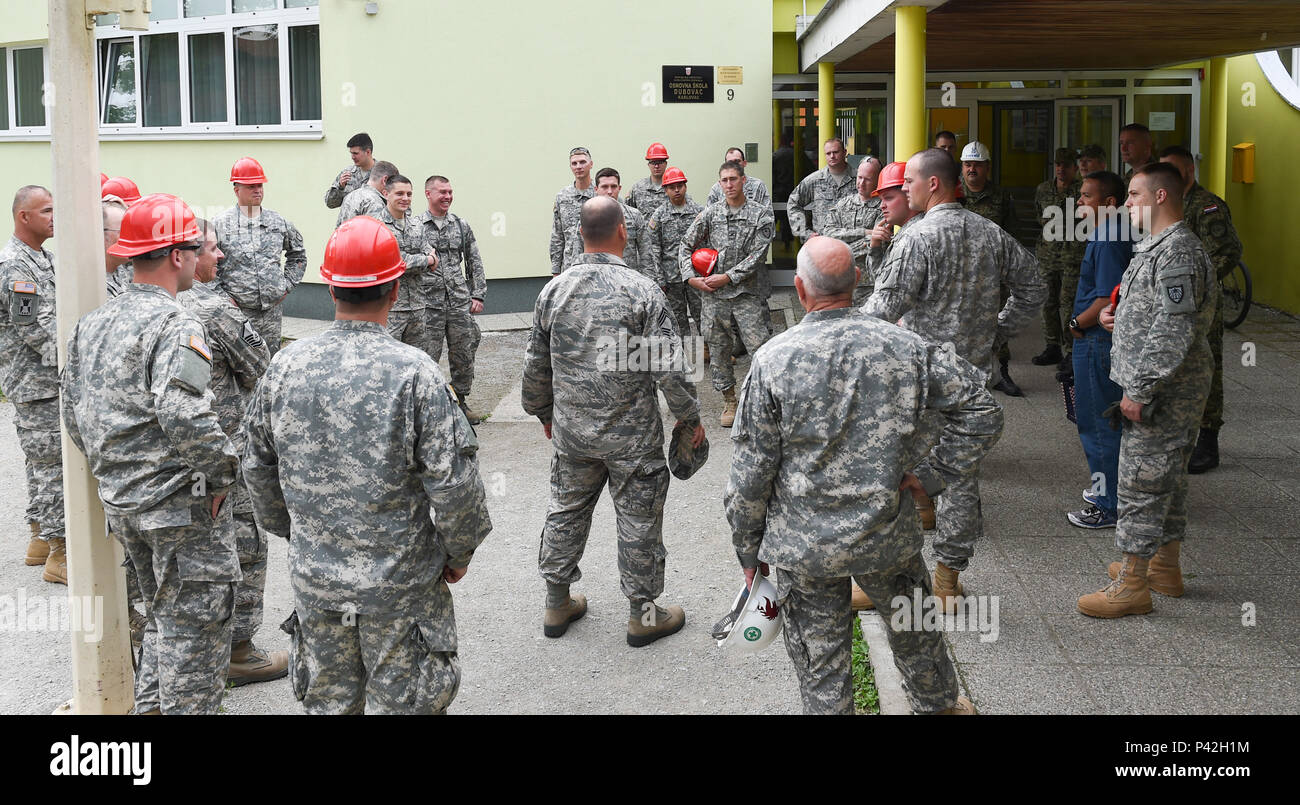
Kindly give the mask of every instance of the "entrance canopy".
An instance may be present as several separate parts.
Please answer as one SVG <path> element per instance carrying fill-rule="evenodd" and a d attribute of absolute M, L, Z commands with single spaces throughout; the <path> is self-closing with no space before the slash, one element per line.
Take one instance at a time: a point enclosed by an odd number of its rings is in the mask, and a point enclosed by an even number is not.
<path fill-rule="evenodd" d="M 1209 3 L 1196 0 L 1161 0 L 1155 3 L 1124 0 L 917 0 L 908 3 L 885 0 L 829 0 L 800 36 L 800 70 L 809 71 L 820 61 L 834 64 L 837 71 L 890 72 L 895 68 L 895 9 L 900 6 L 925 6 L 925 67 L 927 71 L 1014 70 L 1146 70 L 1206 59 L 1300 45 L 1300 17 L 1295 0 L 1246 0 Z"/>

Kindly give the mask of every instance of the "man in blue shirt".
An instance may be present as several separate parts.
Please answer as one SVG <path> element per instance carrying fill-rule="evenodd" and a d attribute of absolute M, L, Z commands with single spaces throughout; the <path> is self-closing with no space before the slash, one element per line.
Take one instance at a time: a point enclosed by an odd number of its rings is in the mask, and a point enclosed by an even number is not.
<path fill-rule="evenodd" d="M 1123 179 L 1113 172 L 1099 171 L 1085 176 L 1078 200 L 1080 215 L 1089 215 L 1096 224 L 1085 251 L 1069 329 L 1074 341 L 1072 364 L 1074 375 L 1076 420 L 1093 483 L 1082 495 L 1088 507 L 1066 514 L 1072 525 L 1089 529 L 1114 528 L 1117 521 L 1117 483 L 1121 431 L 1113 428 L 1103 414 L 1108 407 L 1120 401 L 1124 390 L 1110 379 L 1111 333 L 1099 325 L 1099 313 L 1109 304 L 1112 291 L 1119 284 L 1132 255 L 1133 245 L 1122 204 L 1125 196 Z"/>

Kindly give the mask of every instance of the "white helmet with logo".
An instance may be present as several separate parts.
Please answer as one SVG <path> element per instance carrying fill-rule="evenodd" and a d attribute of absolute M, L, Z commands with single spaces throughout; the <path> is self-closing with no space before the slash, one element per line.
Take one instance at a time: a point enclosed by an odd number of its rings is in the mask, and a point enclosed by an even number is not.
<path fill-rule="evenodd" d="M 762 650 L 779 635 L 783 624 L 783 615 L 779 606 L 776 588 L 769 579 L 756 572 L 752 591 L 743 585 L 729 614 L 714 627 L 713 634 L 719 646 L 748 653 L 755 653 Z"/>
<path fill-rule="evenodd" d="M 961 161 L 979 161 L 986 162 L 991 161 L 990 151 L 984 144 L 977 141 L 970 141 L 964 148 L 961 154 Z"/>

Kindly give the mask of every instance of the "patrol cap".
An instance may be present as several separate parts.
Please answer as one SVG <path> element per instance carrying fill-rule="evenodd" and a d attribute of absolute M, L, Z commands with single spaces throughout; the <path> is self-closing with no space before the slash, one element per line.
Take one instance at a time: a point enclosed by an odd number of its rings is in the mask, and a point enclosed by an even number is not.
<path fill-rule="evenodd" d="M 679 422 L 674 428 L 672 433 L 668 458 L 669 469 L 677 479 L 685 480 L 690 478 L 706 463 L 709 452 L 709 443 L 706 437 L 699 447 L 692 447 L 693 427 L 684 422 Z"/>
<path fill-rule="evenodd" d="M 970 141 L 963 149 L 959 160 L 963 162 L 972 161 L 981 161 L 986 162 L 991 161 L 989 149 L 983 144 L 977 141 Z"/>
<path fill-rule="evenodd" d="M 1054 164 L 1066 164 L 1073 163 L 1076 158 L 1075 152 L 1071 149 L 1067 147 L 1060 147 L 1055 150 Z"/>

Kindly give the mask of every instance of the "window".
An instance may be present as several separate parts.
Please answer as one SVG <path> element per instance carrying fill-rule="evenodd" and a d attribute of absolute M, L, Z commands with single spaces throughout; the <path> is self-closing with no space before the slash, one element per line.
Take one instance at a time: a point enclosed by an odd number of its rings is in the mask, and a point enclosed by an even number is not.
<path fill-rule="evenodd" d="M 0 131 L 4 131 L 9 129 L 9 121 L 8 98 L 10 94 L 8 91 L 8 70 L 7 65 L 8 49 L 4 48 L 0 48 L 0 87 L 4 92 L 4 97 L 3 102 L 0 102 Z"/>
<path fill-rule="evenodd" d="M 1300 111 L 1300 46 L 1256 53 L 1255 57 L 1258 65 L 1272 87 L 1288 104 Z"/>
<path fill-rule="evenodd" d="M 153 0 L 149 32 L 120 32 L 110 14 L 97 18 L 98 71 L 101 135 L 229 134 L 246 132 L 266 134 L 319 132 L 321 115 L 319 0 Z"/>

